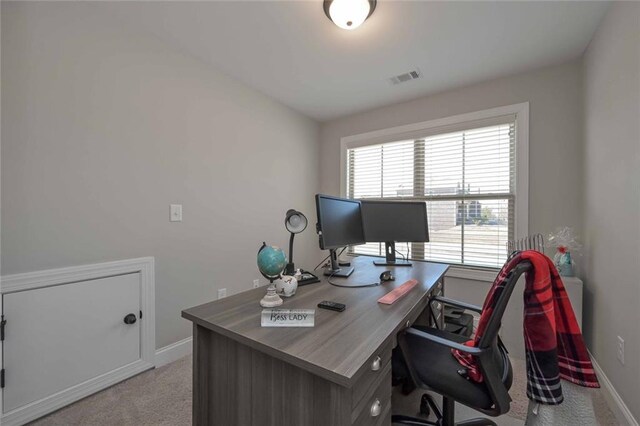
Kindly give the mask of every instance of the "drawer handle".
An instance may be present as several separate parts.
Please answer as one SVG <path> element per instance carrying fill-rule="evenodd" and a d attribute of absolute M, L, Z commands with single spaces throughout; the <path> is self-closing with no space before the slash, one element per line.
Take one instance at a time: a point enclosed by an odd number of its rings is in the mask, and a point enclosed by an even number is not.
<path fill-rule="evenodd" d="M 376 356 L 371 365 L 371 369 L 372 371 L 376 371 L 380 370 L 381 366 L 381 360 L 380 356 Z"/>
<path fill-rule="evenodd" d="M 381 404 L 378 398 L 373 403 L 371 407 L 370 413 L 372 417 L 376 417 L 380 415 L 381 411 Z"/>

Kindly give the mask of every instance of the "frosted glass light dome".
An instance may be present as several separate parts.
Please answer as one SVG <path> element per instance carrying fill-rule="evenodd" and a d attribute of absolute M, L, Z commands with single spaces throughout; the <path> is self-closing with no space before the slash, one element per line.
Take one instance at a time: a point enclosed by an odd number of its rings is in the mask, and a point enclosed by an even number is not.
<path fill-rule="evenodd" d="M 372 11 L 372 7 L 375 7 L 375 2 L 371 2 L 368 0 L 332 0 L 329 5 L 327 14 L 332 21 L 340 28 L 348 30 L 352 30 L 360 26 L 365 21 Z M 326 7 L 324 12 L 327 12 Z"/>

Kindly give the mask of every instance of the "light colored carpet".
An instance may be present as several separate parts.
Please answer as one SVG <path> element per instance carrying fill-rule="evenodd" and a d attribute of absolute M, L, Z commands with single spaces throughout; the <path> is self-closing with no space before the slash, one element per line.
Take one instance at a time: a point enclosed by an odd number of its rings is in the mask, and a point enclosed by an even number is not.
<path fill-rule="evenodd" d="M 526 395 L 526 365 L 524 360 L 513 358 L 511 359 L 514 372 L 514 379 L 513 384 L 509 392 L 513 400 L 511 404 L 509 415 L 516 418 L 524 420 L 526 418 L 529 401 Z M 590 394 L 597 420 L 601 426 L 613 426 L 619 424 L 613 413 L 609 408 L 601 389 L 587 389 L 583 389 Z"/>
<path fill-rule="evenodd" d="M 191 402 L 192 374 L 191 357 L 189 356 L 163 367 L 146 372 L 82 400 L 36 421 L 31 425 L 46 426 L 70 426 L 74 425 L 93 426 L 130 425 L 164 425 L 179 426 L 191 424 Z M 526 384 L 524 362 L 513 359 L 514 383 L 510 392 L 513 399 L 511 410 L 507 415 L 494 419 L 500 426 L 516 426 L 524 424 L 528 402 L 525 392 Z M 392 402 L 393 412 L 411 415 L 418 414 L 421 391 L 416 391 L 405 397 L 394 391 Z M 592 390 L 592 397 L 598 420 L 601 426 L 617 425 L 618 423 L 604 400 L 599 390 Z M 456 414 L 459 420 L 477 416 L 479 414 L 466 407 L 456 404 Z"/>
<path fill-rule="evenodd" d="M 61 426 L 84 425 L 88 426 L 143 425 L 161 425 L 172 426 L 191 425 L 192 374 L 191 357 L 189 356 L 163 367 L 148 371 L 75 403 L 32 423 L 34 425 Z"/>
<path fill-rule="evenodd" d="M 509 393 L 512 398 L 510 410 L 507 414 L 491 419 L 501 426 L 523 426 L 526 418 L 529 401 L 526 395 L 526 373 L 524 360 L 511 358 L 514 373 L 513 383 Z M 397 414 L 404 414 L 419 417 L 425 417 L 419 414 L 420 399 L 423 393 L 418 390 L 407 396 L 402 395 L 394 389 L 392 397 L 392 413 Z M 597 420 L 600 426 L 617 426 L 619 423 L 605 401 L 601 389 L 588 389 L 592 399 Z M 456 420 L 463 420 L 475 417 L 486 417 L 485 415 L 460 404 L 456 404 Z M 441 402 L 441 396 L 432 394 L 437 402 Z"/>

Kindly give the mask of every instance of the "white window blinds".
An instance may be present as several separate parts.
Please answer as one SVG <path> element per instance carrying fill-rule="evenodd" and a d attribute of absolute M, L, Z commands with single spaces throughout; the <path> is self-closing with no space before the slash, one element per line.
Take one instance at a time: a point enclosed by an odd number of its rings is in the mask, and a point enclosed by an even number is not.
<path fill-rule="evenodd" d="M 397 248 L 407 257 L 464 265 L 500 267 L 506 259 L 506 243 L 514 234 L 515 186 L 515 118 L 511 118 L 503 123 L 434 135 L 421 138 L 351 148 L 346 150 L 347 164 L 346 192 L 349 198 L 364 199 L 402 199 L 423 200 L 427 206 L 430 237 L 430 243 L 397 244 Z M 353 248 L 354 253 L 383 255 L 383 247 L 376 242 Z"/>

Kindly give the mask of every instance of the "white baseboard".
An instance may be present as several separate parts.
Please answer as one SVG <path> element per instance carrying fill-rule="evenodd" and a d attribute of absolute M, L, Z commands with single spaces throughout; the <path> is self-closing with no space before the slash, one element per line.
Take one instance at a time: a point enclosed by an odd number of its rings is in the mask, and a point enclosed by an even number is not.
<path fill-rule="evenodd" d="M 638 422 L 634 417 L 601 368 L 592 355 L 591 356 L 592 362 L 603 392 L 603 395 L 607 403 L 621 425 L 639 426 Z"/>
<path fill-rule="evenodd" d="M 192 353 L 192 336 L 166 346 L 157 350 L 155 354 L 155 364 L 156 368 L 166 365 Z"/>
<path fill-rule="evenodd" d="M 22 425 L 68 405 L 81 399 L 118 383 L 128 378 L 153 368 L 153 365 L 143 360 L 137 360 L 135 362 L 86 381 L 82 383 L 16 409 L 0 416 L 0 423 L 4 426 L 11 426 Z"/>

